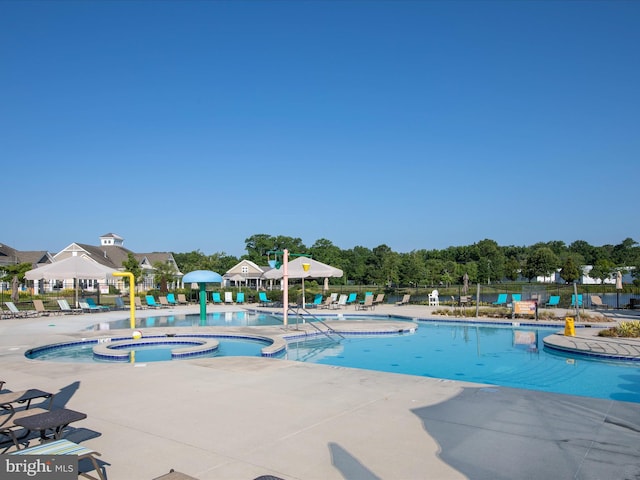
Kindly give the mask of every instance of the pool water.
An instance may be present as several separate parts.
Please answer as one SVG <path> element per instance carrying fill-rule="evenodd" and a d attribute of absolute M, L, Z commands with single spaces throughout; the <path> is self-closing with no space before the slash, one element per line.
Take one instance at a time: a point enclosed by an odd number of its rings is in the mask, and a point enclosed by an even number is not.
<path fill-rule="evenodd" d="M 80 363 L 93 363 L 97 362 L 108 363 L 114 363 L 103 360 L 93 359 L 93 348 L 96 344 L 93 340 L 81 344 L 77 344 L 41 351 L 29 352 L 25 354 L 27 358 L 48 361 Z M 225 337 L 215 338 L 219 341 L 219 349 L 215 352 L 199 355 L 198 358 L 202 358 L 222 356 L 262 356 L 261 350 L 267 343 L 262 341 L 247 339 L 236 339 Z M 135 362 L 172 361 L 171 348 L 164 345 L 150 345 L 146 346 L 137 346 L 121 350 L 135 351 Z"/>
<path fill-rule="evenodd" d="M 201 321 L 199 314 L 160 315 L 143 318 L 136 318 L 136 328 L 175 327 L 229 326 L 239 327 L 248 326 L 282 325 L 282 318 L 271 315 L 245 311 L 237 311 L 233 312 L 218 312 L 208 313 L 204 321 Z M 101 323 L 95 325 L 90 329 L 95 330 L 130 329 L 130 318 L 121 320 Z"/>
<path fill-rule="evenodd" d="M 338 342 L 325 337 L 288 344 L 287 359 L 331 365 L 480 383 L 640 403 L 640 362 L 609 362 L 577 356 L 567 356 L 544 349 L 542 338 L 556 332 L 559 328 L 517 328 L 420 322 L 415 334 L 387 336 L 348 337 Z"/>
<path fill-rule="evenodd" d="M 568 355 L 544 349 L 542 339 L 562 328 L 518 327 L 429 321 L 418 321 L 419 327 L 415 334 L 393 335 L 352 336 L 336 341 L 322 336 L 303 341 L 289 342 L 285 359 L 396 373 L 472 382 L 640 403 L 640 362 L 619 362 L 591 359 L 578 355 Z M 198 314 L 159 316 L 136 320 L 137 328 L 170 327 L 282 325 L 282 317 L 251 312 L 219 312 L 208 314 L 205 321 L 201 322 Z M 220 339 L 220 350 L 211 356 L 260 356 L 264 344 L 247 340 L 237 341 Z M 91 346 L 76 346 L 60 350 L 43 352 L 37 359 L 73 362 L 93 362 Z M 93 330 L 129 329 L 129 319 L 93 326 Z M 383 317 L 384 320 L 408 320 L 401 318 Z M 358 317 L 363 320 L 375 320 L 377 317 Z M 153 361 L 143 360 L 136 352 L 136 361 Z M 161 351 L 149 355 L 162 355 Z M 343 317 L 351 321 L 355 317 Z"/>

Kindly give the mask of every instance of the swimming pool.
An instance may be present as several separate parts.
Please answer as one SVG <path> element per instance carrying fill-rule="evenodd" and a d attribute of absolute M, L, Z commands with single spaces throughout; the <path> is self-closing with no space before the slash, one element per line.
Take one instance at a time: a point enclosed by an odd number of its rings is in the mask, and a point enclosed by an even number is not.
<path fill-rule="evenodd" d="M 325 337 L 289 343 L 286 358 L 293 360 L 339 366 L 488 384 L 640 403 L 640 365 L 636 362 L 610 362 L 578 356 L 566 356 L 543 348 L 542 338 L 556 332 L 560 328 L 500 327 L 472 324 L 445 324 L 432 321 L 420 321 L 416 333 L 411 335 L 352 337 L 336 342 Z"/>
<path fill-rule="evenodd" d="M 636 362 L 611 362 L 574 355 L 566 355 L 543 348 L 542 338 L 558 331 L 561 327 L 520 326 L 516 327 L 481 324 L 420 320 L 416 333 L 399 335 L 348 336 L 344 339 L 318 336 L 305 341 L 289 341 L 285 358 L 292 360 L 421 376 L 473 382 L 640 403 L 640 364 Z M 282 325 L 281 317 L 250 312 L 221 312 L 207 315 L 206 322 L 200 322 L 199 315 L 183 315 L 161 316 L 140 319 L 140 327 L 203 326 L 226 325 L 235 326 Z M 105 330 L 128 327 L 128 320 L 95 325 L 94 330 Z M 345 316 L 344 319 L 388 320 L 411 321 L 407 318 L 387 317 L 363 317 Z M 260 353 L 227 352 L 221 341 L 219 355 L 243 355 L 260 356 Z M 64 352 L 58 352 L 59 358 L 54 360 L 64 361 Z M 82 358 L 82 351 L 72 354 Z"/>
<path fill-rule="evenodd" d="M 167 338 L 172 341 L 173 345 L 160 344 L 148 345 L 144 343 L 145 337 L 136 345 L 123 345 L 117 352 L 126 352 L 126 358 L 105 355 L 99 356 L 94 355 L 94 348 L 105 343 L 103 339 L 96 339 L 47 345 L 31 349 L 25 352 L 25 356 L 30 359 L 36 360 L 79 363 L 114 362 L 130 361 L 132 363 L 167 361 L 176 358 L 175 352 L 177 348 L 186 346 L 192 337 L 176 336 Z M 187 356 L 183 358 L 203 358 L 219 356 L 262 356 L 262 348 L 271 343 L 269 341 L 247 338 L 234 338 L 226 336 L 207 335 L 200 338 L 215 340 L 218 344 L 217 349 Z M 109 340 L 108 344 L 123 341 L 134 343 L 129 337 L 117 337 Z"/>
<path fill-rule="evenodd" d="M 240 327 L 245 326 L 255 326 L 282 325 L 282 318 L 277 316 L 250 311 L 235 311 L 233 312 L 218 312 L 208 313 L 204 321 L 201 320 L 199 314 L 184 314 L 151 316 L 144 318 L 136 318 L 135 328 L 178 327 L 228 326 Z M 127 318 L 121 320 L 99 323 L 89 328 L 92 330 L 105 330 L 130 329 L 130 320 Z"/>

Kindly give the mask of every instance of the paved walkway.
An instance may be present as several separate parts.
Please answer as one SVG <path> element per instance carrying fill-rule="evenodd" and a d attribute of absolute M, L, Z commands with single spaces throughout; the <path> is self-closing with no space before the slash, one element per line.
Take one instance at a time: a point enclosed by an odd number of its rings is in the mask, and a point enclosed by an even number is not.
<path fill-rule="evenodd" d="M 35 346 L 103 335 L 104 331 L 86 330 L 92 325 L 126 317 L 127 312 L 98 313 L 0 321 L 0 360 L 7 389 L 16 390 L 35 387 L 56 393 L 54 404 L 85 412 L 88 419 L 75 423 L 65 437 L 100 451 L 109 480 L 141 480 L 154 478 L 174 468 L 203 480 L 248 479 L 271 473 L 287 480 L 344 479 L 359 480 L 571 478 L 586 479 L 640 478 L 640 404 L 545 393 L 445 380 L 302 363 L 280 359 L 229 357 L 135 364 L 92 364 L 45 362 L 25 359 L 24 351 Z M 374 313 L 400 313 L 416 319 L 431 316 L 428 306 L 378 307 Z M 163 311 L 137 311 L 139 317 L 164 313 L 198 312 L 196 305 Z M 630 381 L 640 388 L 640 374 L 630 369 Z M 269 328 L 279 334 L 281 327 Z"/>

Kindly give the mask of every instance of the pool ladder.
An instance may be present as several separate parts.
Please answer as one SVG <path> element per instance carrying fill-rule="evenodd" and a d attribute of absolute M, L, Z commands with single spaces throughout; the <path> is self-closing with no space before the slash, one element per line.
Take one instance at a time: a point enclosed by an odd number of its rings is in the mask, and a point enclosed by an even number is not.
<path fill-rule="evenodd" d="M 334 334 L 338 336 L 343 339 L 345 338 L 343 335 L 336 331 L 328 325 L 322 320 L 306 309 L 299 306 L 295 308 L 289 308 L 288 312 L 296 316 L 296 323 L 300 317 L 303 322 L 313 327 L 320 333 L 324 334 L 328 338 L 334 341 L 340 341 L 334 339 L 330 334 Z M 307 322 L 305 317 L 298 312 L 303 311 L 307 315 L 315 320 L 315 322 Z M 320 324 L 326 328 L 326 330 L 319 327 L 316 323 Z"/>

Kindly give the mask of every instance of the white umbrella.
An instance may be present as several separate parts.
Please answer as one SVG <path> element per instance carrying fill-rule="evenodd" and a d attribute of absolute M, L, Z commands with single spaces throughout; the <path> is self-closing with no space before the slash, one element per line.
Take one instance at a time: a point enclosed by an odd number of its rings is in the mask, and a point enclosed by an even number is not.
<path fill-rule="evenodd" d="M 302 279 L 303 295 L 303 308 L 305 304 L 304 283 L 304 278 L 318 278 L 341 277 L 344 275 L 342 270 L 320 262 L 311 258 L 300 256 L 288 263 L 288 278 L 298 278 Z M 282 269 L 271 269 L 264 273 L 264 277 L 268 279 L 280 279 L 284 276 Z M 303 264 L 310 265 L 306 271 Z"/>
<path fill-rule="evenodd" d="M 78 279 L 102 279 L 111 278 L 113 274 L 116 270 L 108 267 L 83 256 L 72 256 L 65 259 L 30 270 L 24 273 L 27 280 L 38 280 L 42 279 L 51 280 L 63 280 L 72 278 L 76 280 L 76 306 L 78 298 Z"/>
<path fill-rule="evenodd" d="M 293 260 L 288 262 L 288 278 L 298 278 L 302 279 L 307 278 L 318 278 L 343 277 L 343 271 L 339 269 L 310 258 L 300 256 Z M 283 277 L 283 273 L 282 269 L 271 269 L 264 273 L 264 277 L 268 279 L 280 279 Z M 309 268 L 305 272 L 303 264 L 309 264 Z"/>

